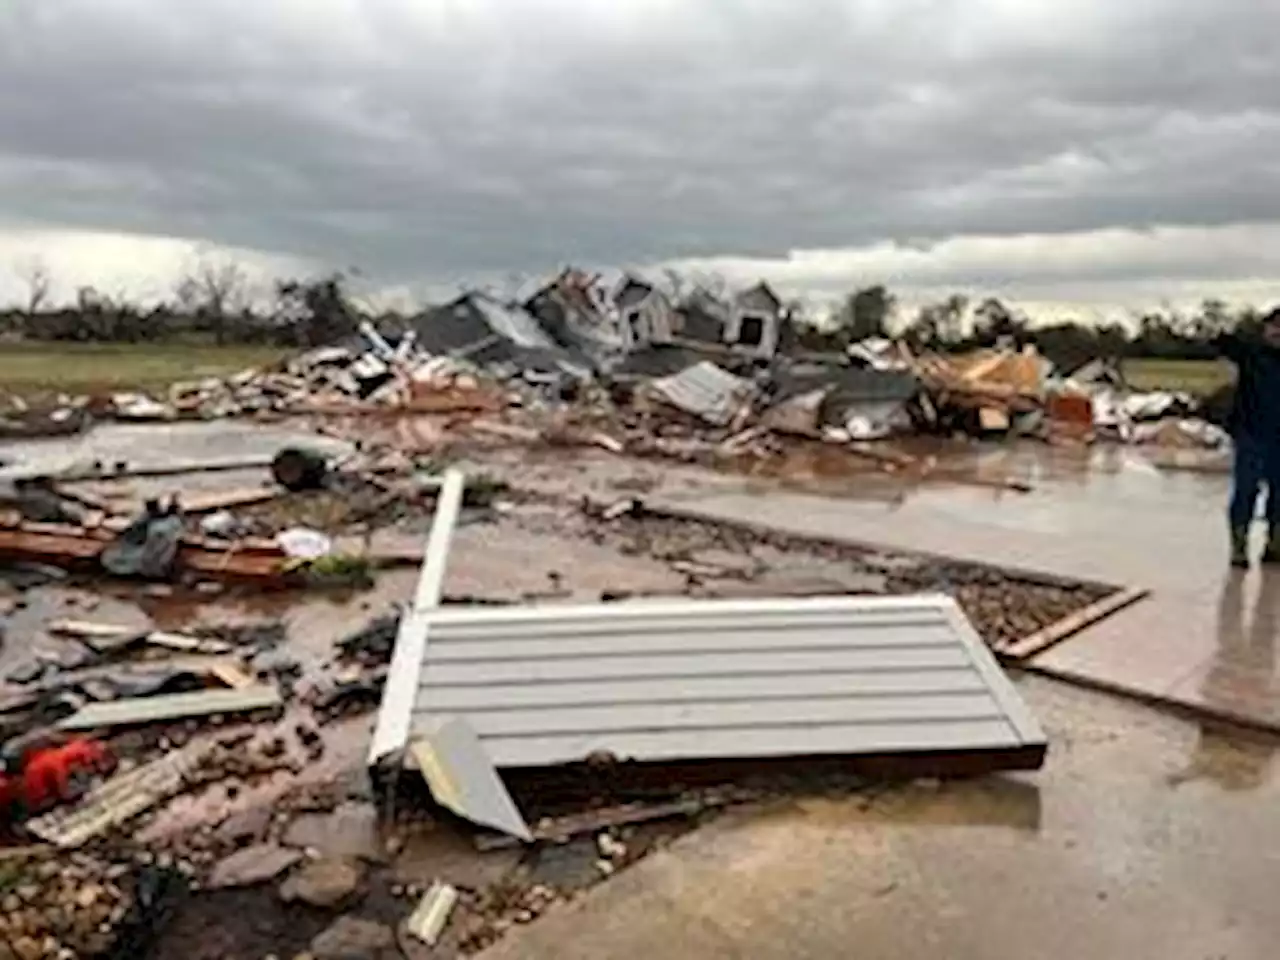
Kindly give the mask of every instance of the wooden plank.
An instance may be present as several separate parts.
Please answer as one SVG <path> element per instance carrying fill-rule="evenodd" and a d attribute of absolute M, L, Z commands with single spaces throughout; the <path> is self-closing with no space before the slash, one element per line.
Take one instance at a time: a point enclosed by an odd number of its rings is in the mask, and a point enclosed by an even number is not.
<path fill-rule="evenodd" d="M 1120 591 L 1064 617 L 1054 623 L 1015 642 L 999 646 L 996 651 L 1003 659 L 1022 660 L 1041 652 L 1105 618 L 1147 597 L 1150 591 L 1143 588 L 1132 588 Z"/>
<path fill-rule="evenodd" d="M 959 379 L 968 383 L 978 383 L 984 380 L 1002 366 L 1006 358 L 1005 354 L 998 352 L 984 358 L 980 358 L 966 369 L 960 373 Z"/>
<path fill-rule="evenodd" d="M 96 561 L 103 548 L 114 538 L 114 533 L 103 528 L 89 530 L 66 525 L 27 523 L 0 527 L 0 557 L 18 560 L 46 562 L 58 565 L 88 564 Z M 285 568 L 287 557 L 279 548 L 266 541 L 242 541 L 230 546 L 217 546 L 188 536 L 179 550 L 176 564 L 179 568 L 197 571 L 219 579 L 243 579 L 257 582 L 270 581 L 282 586 L 286 581 Z"/>
<path fill-rule="evenodd" d="M 62 485 L 55 484 L 53 488 L 55 493 L 62 497 L 73 501 L 92 510 L 103 511 L 107 510 L 109 506 L 109 499 L 88 491 L 74 490 Z"/>
<path fill-rule="evenodd" d="M 255 686 L 257 680 L 237 662 L 229 661 L 213 665 L 210 669 L 211 675 L 233 689 L 242 690 Z"/>
<path fill-rule="evenodd" d="M 256 487 L 198 493 L 180 496 L 179 501 L 183 512 L 190 514 L 206 513 L 270 501 L 282 495 L 285 491 L 279 487 L 260 487 Z"/>

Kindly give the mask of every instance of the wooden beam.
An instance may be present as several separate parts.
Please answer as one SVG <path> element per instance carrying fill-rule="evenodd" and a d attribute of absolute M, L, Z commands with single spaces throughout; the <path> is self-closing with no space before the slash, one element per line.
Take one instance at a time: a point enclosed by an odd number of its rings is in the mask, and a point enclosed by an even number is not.
<path fill-rule="evenodd" d="M 1003 659 L 1022 660 L 1041 652 L 1105 618 L 1149 596 L 1149 590 L 1142 588 L 1129 588 L 1112 594 L 1063 618 L 1017 641 L 1000 646 L 996 651 Z"/>

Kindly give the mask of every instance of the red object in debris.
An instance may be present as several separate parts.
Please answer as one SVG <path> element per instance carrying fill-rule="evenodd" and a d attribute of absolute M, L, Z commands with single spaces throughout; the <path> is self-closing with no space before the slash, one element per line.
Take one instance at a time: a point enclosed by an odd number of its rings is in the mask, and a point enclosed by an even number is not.
<path fill-rule="evenodd" d="M 1061 440 L 1086 442 L 1092 439 L 1094 432 L 1094 412 L 1091 398 L 1083 394 L 1063 393 L 1049 396 L 1046 406 L 1046 413 L 1049 420 L 1049 434 L 1051 440 Z"/>
<path fill-rule="evenodd" d="M 115 767 L 115 759 L 108 747 L 99 741 L 80 738 L 56 745 L 44 744 L 26 746 L 16 759 L 10 758 L 0 770 L 0 817 L 17 818 L 33 815 L 58 804 L 73 800 L 83 793 L 91 776 L 96 773 L 107 773 Z"/>
<path fill-rule="evenodd" d="M 1047 402 L 1047 415 L 1051 420 L 1076 426 L 1082 428 L 1093 428 L 1094 414 L 1091 398 L 1082 394 L 1068 393 L 1050 395 Z"/>

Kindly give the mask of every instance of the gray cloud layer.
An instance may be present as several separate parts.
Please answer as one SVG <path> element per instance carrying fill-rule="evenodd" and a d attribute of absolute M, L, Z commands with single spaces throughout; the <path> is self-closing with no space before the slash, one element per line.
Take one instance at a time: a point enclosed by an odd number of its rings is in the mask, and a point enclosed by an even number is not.
<path fill-rule="evenodd" d="M 927 241 L 959 235 L 1073 231 L 1172 224 L 1208 226 L 1280 220 L 1280 92 L 1280 5 L 1262 0 L 1079 0 L 804 0 L 272 0 L 10 0 L 0 11 L 0 210 L 31 223 L 189 237 L 361 266 L 389 277 L 544 269 L 564 260 L 631 262 L 721 256 L 770 257 L 794 249 L 858 246 L 884 239 Z"/>

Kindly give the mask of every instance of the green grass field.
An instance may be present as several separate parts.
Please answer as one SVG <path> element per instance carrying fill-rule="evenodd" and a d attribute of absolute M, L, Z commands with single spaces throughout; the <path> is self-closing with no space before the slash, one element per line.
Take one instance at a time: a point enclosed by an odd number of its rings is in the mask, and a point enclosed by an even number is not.
<path fill-rule="evenodd" d="M 27 397 L 65 393 L 73 395 L 99 393 L 130 389 L 162 392 L 172 382 L 232 374 L 248 368 L 272 364 L 290 352 L 282 348 L 247 346 L 213 346 L 178 344 L 88 344 L 32 343 L 0 344 L 0 394 L 9 393 Z"/>
<path fill-rule="evenodd" d="M 1130 385 L 1139 390 L 1161 390 L 1182 391 L 1202 396 L 1207 395 L 1233 380 L 1234 372 L 1230 364 L 1223 361 L 1209 360 L 1171 360 L 1138 359 L 1124 361 L 1123 372 Z"/>

